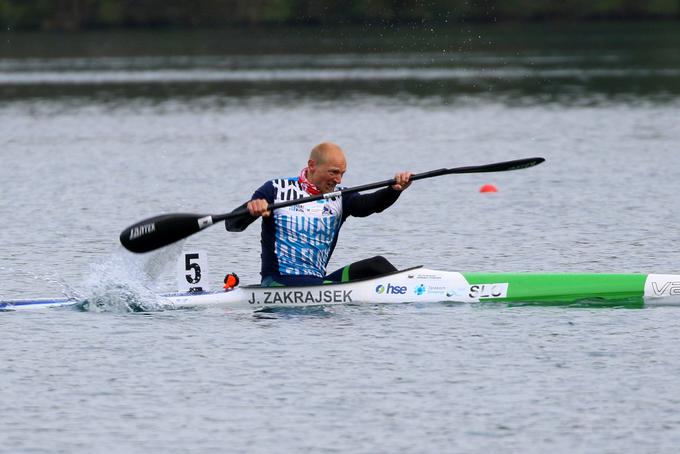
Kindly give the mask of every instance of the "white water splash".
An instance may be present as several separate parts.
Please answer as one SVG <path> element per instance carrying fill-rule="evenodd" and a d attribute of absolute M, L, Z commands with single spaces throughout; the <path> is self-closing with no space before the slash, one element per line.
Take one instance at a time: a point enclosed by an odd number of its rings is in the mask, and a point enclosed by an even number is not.
<path fill-rule="evenodd" d="M 150 312 L 171 309 L 171 305 L 158 296 L 156 287 L 159 277 L 176 261 L 182 250 L 183 242 L 179 242 L 156 252 L 145 254 L 131 254 L 121 249 L 103 261 L 93 264 L 90 271 L 81 286 L 77 299 L 81 301 L 81 308 L 85 310 L 103 312 Z"/>

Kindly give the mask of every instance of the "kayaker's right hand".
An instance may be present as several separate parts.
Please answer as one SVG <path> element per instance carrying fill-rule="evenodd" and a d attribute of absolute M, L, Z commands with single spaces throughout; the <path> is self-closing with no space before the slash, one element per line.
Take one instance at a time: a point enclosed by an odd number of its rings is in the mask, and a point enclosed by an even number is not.
<path fill-rule="evenodd" d="M 269 217 L 271 213 L 268 209 L 269 203 L 264 199 L 255 199 L 257 200 L 252 200 L 247 204 L 247 208 L 250 213 L 253 217 L 258 217 L 260 216 L 265 217 Z"/>

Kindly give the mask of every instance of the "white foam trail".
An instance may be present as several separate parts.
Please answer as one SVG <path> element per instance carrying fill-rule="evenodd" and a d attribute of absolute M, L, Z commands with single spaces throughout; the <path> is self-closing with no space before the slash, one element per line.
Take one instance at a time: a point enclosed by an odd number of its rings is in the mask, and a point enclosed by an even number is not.
<path fill-rule="evenodd" d="M 36 274 L 29 271 L 17 269 L 12 267 L 0 266 L 0 271 L 5 275 L 10 275 L 15 277 L 20 276 L 26 276 L 39 283 L 35 286 L 40 288 L 41 284 L 47 283 L 56 285 L 60 290 L 60 294 L 67 299 L 78 299 L 80 296 L 80 292 L 73 286 L 55 274 Z"/>

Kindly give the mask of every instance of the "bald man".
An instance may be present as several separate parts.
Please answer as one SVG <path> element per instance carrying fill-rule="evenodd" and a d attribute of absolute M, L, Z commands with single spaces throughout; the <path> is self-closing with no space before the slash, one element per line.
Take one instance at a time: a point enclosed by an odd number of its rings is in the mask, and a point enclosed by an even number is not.
<path fill-rule="evenodd" d="M 402 191 L 410 185 L 411 172 L 402 172 L 395 175 L 396 184 L 367 195 L 353 193 L 278 209 L 272 213 L 267 209 L 269 204 L 333 192 L 341 182 L 347 168 L 344 152 L 338 145 L 331 143 L 321 143 L 312 149 L 307 165 L 297 177 L 270 180 L 257 189 L 247 205 L 252 218 L 237 224 L 226 222 L 228 231 L 242 231 L 259 216 L 263 218 L 261 235 L 262 285 L 267 286 L 284 285 L 288 286 L 318 284 L 325 282 L 339 282 L 378 275 L 397 270 L 384 257 L 375 257 L 348 265 L 326 276 L 326 266 L 335 247 L 341 226 L 349 216 L 363 217 L 383 211 L 394 203 Z"/>

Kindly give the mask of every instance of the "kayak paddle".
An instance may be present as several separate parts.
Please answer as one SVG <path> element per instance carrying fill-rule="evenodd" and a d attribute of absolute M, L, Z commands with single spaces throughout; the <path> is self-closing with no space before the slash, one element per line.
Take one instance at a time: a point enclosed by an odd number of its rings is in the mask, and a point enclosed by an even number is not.
<path fill-rule="evenodd" d="M 175 213 L 162 215 L 149 218 L 130 226 L 121 232 L 120 239 L 123 246 L 130 251 L 138 253 L 149 252 L 188 237 L 197 232 L 218 222 L 251 216 L 246 207 L 242 206 L 229 213 L 217 215 Z M 541 157 L 535 157 L 476 166 L 469 166 L 454 168 L 444 168 L 412 175 L 410 181 L 451 174 L 480 173 L 508 171 L 531 167 L 542 163 L 545 159 Z M 333 198 L 341 195 L 389 186 L 396 183 L 395 178 L 387 180 L 343 189 L 329 193 L 316 195 L 278 203 L 268 204 L 269 211 L 289 206 L 306 203 L 324 198 Z"/>

